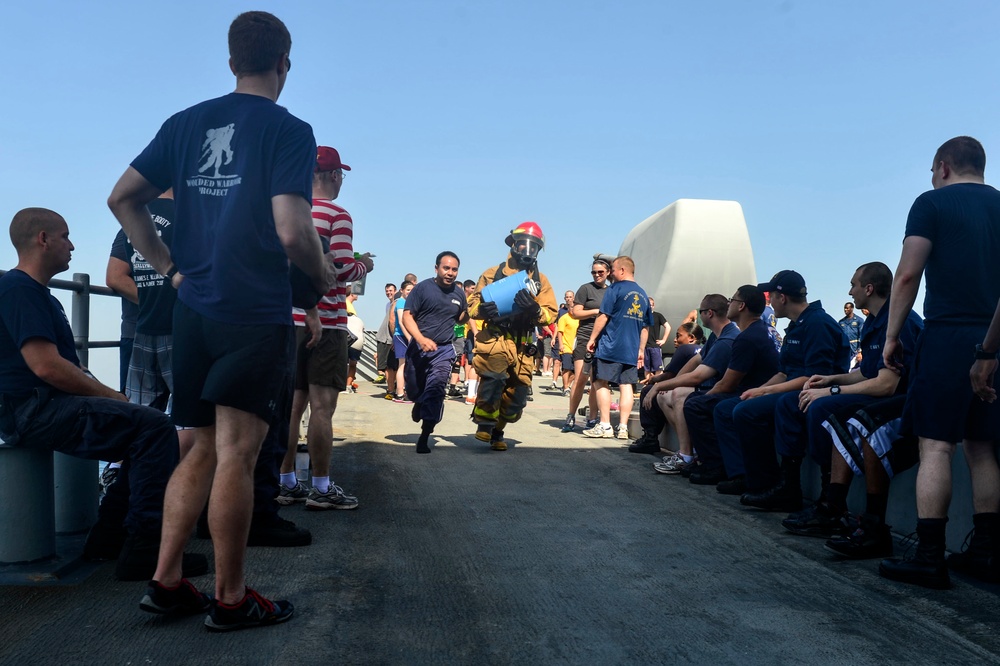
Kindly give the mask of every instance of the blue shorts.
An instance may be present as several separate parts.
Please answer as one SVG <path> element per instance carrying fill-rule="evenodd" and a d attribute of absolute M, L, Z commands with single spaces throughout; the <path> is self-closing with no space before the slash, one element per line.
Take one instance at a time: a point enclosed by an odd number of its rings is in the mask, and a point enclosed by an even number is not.
<path fill-rule="evenodd" d="M 639 381 L 637 366 L 629 365 L 600 359 L 595 357 L 593 363 L 594 369 L 592 377 L 612 383 L 623 384 L 633 384 Z"/>
<path fill-rule="evenodd" d="M 574 367 L 573 355 L 570 353 L 562 353 L 560 357 L 562 365 L 564 371 L 573 371 Z"/>
<path fill-rule="evenodd" d="M 969 373 L 974 360 L 974 347 L 983 340 L 987 326 L 966 326 L 928 323 L 918 337 L 903 419 L 903 433 L 911 432 L 919 437 L 955 443 L 965 440 L 1000 440 L 1000 402 L 986 403 L 975 397 L 971 387 Z"/>
<path fill-rule="evenodd" d="M 397 335 L 393 335 L 393 346 L 395 354 L 395 358 L 398 360 L 404 360 L 405 358 L 406 350 L 408 345 L 406 340 L 403 336 Z"/>
<path fill-rule="evenodd" d="M 655 373 L 659 371 L 662 366 L 662 350 L 656 346 L 651 347 L 647 346 L 644 352 L 644 369 L 650 373 Z"/>

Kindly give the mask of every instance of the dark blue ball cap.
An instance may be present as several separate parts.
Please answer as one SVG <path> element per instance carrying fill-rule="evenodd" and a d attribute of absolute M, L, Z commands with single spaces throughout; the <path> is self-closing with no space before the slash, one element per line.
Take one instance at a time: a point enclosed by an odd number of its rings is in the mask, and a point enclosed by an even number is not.
<path fill-rule="evenodd" d="M 803 277 L 795 271 L 791 270 L 782 270 L 775 274 L 770 281 L 763 283 L 757 284 L 758 289 L 767 292 L 783 294 L 791 296 L 806 296 L 807 292 L 806 285 Z"/>

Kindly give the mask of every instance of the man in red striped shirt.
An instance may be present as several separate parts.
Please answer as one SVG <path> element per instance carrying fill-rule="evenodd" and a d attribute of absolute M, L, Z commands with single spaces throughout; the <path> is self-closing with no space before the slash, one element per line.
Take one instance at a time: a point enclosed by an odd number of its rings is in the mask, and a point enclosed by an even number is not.
<path fill-rule="evenodd" d="M 359 501 L 329 480 L 332 435 L 331 422 L 340 392 L 346 389 L 348 362 L 346 297 L 349 283 L 360 280 L 374 268 L 368 252 L 356 259 L 353 248 L 353 222 L 347 210 L 333 202 L 340 194 L 345 172 L 351 169 L 342 162 L 337 149 L 320 145 L 317 151 L 317 160 L 313 183 L 312 217 L 319 236 L 332 255 L 336 271 L 336 281 L 328 293 L 322 297 L 316 307 L 308 311 L 293 308 L 293 317 L 296 328 L 296 358 L 295 385 L 287 452 L 281 467 L 281 484 L 278 502 L 285 505 L 303 501 L 310 510 L 355 509 Z M 296 480 L 295 459 L 299 434 L 299 424 L 307 404 L 311 405 L 307 441 L 313 475 L 310 489 Z"/>

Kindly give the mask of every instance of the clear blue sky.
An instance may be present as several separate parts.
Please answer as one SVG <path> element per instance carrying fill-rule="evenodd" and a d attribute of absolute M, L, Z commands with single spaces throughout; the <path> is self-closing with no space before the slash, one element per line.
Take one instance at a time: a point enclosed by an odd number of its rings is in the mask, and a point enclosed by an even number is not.
<path fill-rule="evenodd" d="M 77 248 L 70 271 L 89 273 L 101 284 L 116 224 L 104 202 L 118 176 L 172 112 L 234 88 L 227 64 L 226 30 L 234 15 L 249 8 L 274 11 L 291 30 L 293 67 L 280 102 L 312 125 L 319 143 L 336 146 L 352 169 L 339 200 L 354 216 L 356 247 L 378 255 L 368 294 L 358 308 L 370 328 L 381 320 L 383 282 L 398 282 L 407 270 L 429 277 L 437 251 L 451 248 L 462 257 L 462 278 L 472 278 L 505 256 L 504 236 L 518 221 L 539 221 L 548 239 L 540 264 L 558 292 L 585 282 L 591 253 L 614 253 L 631 227 L 678 198 L 732 199 L 743 204 L 760 280 L 783 268 L 797 268 L 830 312 L 839 316 L 851 274 L 859 263 L 880 259 L 895 269 L 908 206 L 929 184 L 932 153 L 946 138 L 965 133 L 981 139 L 989 156 L 1000 155 L 997 119 L 1000 5 L 992 2 L 861 1 L 549 2 L 273 2 L 73 3 L 42 1 L 7 3 L 0 12 L 4 102 L 0 136 L 0 219 L 26 206 L 47 206 L 66 216 Z M 95 337 L 116 337 L 115 311 L 106 304 L 94 318 Z M 0 265 L 13 266 L 16 257 L 7 243 L 0 243 Z M 91 364 L 109 384 L 114 376 L 95 355 Z"/>

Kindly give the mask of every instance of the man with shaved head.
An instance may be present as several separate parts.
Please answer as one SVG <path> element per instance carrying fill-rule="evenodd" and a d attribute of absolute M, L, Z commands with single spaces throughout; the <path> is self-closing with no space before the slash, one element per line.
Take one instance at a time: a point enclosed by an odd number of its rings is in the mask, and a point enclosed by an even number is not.
<path fill-rule="evenodd" d="M 89 560 L 118 559 L 116 575 L 121 580 L 148 580 L 156 568 L 165 484 L 178 459 L 178 439 L 169 418 L 157 410 L 128 403 L 121 393 L 101 383 L 79 364 L 73 334 L 61 305 L 46 288 L 53 276 L 68 269 L 73 248 L 66 221 L 59 214 L 43 208 L 26 208 L 15 215 L 10 226 L 10 237 L 18 256 L 18 265 L 0 278 L 0 435 L 9 446 L 56 450 L 69 455 L 94 460 L 125 460 L 117 479 L 108 488 L 95 525 L 88 538 L 83 555 Z M 207 573 L 207 561 L 200 555 L 184 558 L 188 576 Z"/>

